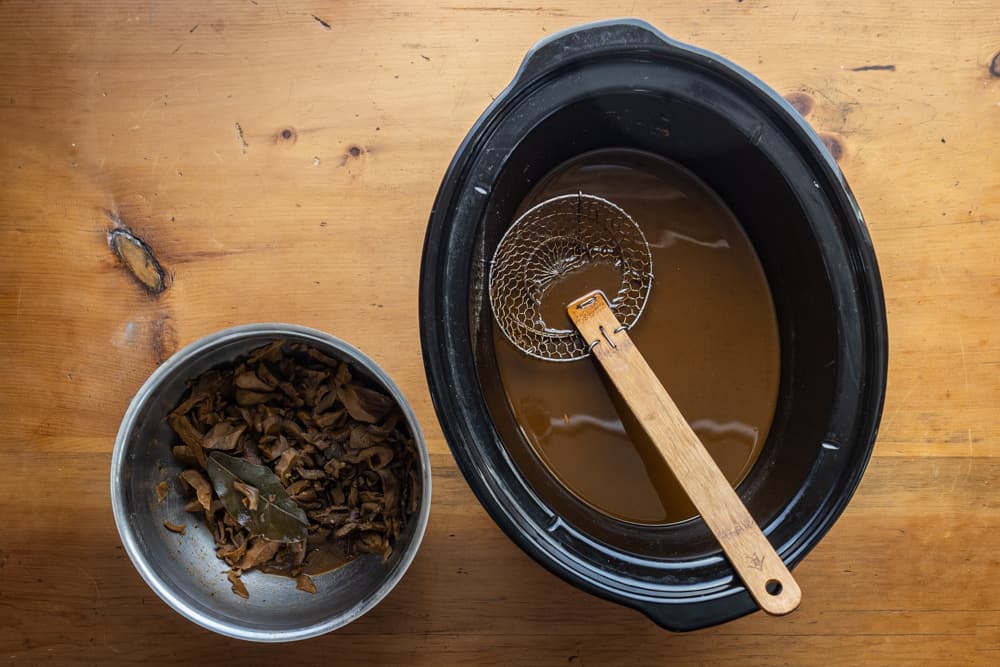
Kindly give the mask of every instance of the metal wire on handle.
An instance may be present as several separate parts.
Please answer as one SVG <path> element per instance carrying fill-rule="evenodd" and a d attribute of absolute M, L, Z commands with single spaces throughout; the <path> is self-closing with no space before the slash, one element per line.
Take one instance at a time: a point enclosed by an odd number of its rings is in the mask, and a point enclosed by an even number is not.
<path fill-rule="evenodd" d="M 638 320 L 645 306 L 653 281 L 651 252 L 642 231 L 627 213 L 608 200 L 580 192 L 549 199 L 533 207 L 519 217 L 507 231 L 498 245 L 491 263 L 489 293 L 492 311 L 503 333 L 513 345 L 528 355 L 548 361 L 571 361 L 589 357 L 590 345 L 575 329 L 557 328 L 546 323 L 540 311 L 546 292 L 563 277 L 586 266 L 602 263 L 613 267 L 620 276 L 619 288 L 609 299 L 611 308 L 626 330 Z"/>

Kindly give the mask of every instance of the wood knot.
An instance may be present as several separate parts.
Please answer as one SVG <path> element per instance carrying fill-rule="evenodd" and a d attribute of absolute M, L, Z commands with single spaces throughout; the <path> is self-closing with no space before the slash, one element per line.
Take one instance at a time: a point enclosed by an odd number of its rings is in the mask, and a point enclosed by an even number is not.
<path fill-rule="evenodd" d="M 293 127 L 289 126 L 280 130 L 273 135 L 274 143 L 292 145 L 296 143 L 298 137 L 297 132 Z"/>
<path fill-rule="evenodd" d="M 151 331 L 150 346 L 157 364 L 161 364 L 173 354 L 178 348 L 178 337 L 172 320 L 170 316 L 166 314 L 161 314 L 152 322 Z"/>
<path fill-rule="evenodd" d="M 809 95 L 800 91 L 795 91 L 784 95 L 785 100 L 801 115 L 805 117 L 812 111 L 814 104 L 813 98 Z"/>
<path fill-rule="evenodd" d="M 357 144 L 352 144 L 347 147 L 340 160 L 340 166 L 345 167 L 353 160 L 358 160 L 373 151 L 370 147 L 363 147 Z"/>
<path fill-rule="evenodd" d="M 841 138 L 834 134 L 825 132 L 821 132 L 819 135 L 827 149 L 837 162 L 839 163 L 844 154 L 844 146 Z"/>
<path fill-rule="evenodd" d="M 994 78 L 1000 78 L 1000 50 L 994 56 L 991 61 L 989 67 L 989 71 L 990 75 Z"/>
<path fill-rule="evenodd" d="M 124 226 L 120 226 L 109 233 L 108 240 L 109 246 L 121 262 L 123 266 L 136 282 L 150 295 L 157 296 L 167 288 L 167 275 L 154 254 L 150 246 Z"/>

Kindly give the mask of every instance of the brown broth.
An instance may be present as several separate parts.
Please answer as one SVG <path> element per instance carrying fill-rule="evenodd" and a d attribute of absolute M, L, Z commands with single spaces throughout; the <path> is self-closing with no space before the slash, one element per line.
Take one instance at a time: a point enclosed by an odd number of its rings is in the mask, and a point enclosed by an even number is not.
<path fill-rule="evenodd" d="M 736 485 L 752 467 L 768 434 L 775 407 L 779 378 L 779 342 L 775 312 L 763 270 L 749 240 L 731 212 L 709 188 L 679 165 L 651 154 L 625 149 L 608 149 L 584 154 L 558 167 L 533 190 L 522 204 L 519 213 L 550 197 L 581 191 L 609 199 L 629 213 L 642 229 L 652 251 L 654 282 L 644 313 L 630 332 L 633 340 L 729 480 Z M 526 439 L 553 474 L 581 500 L 616 518 L 643 524 L 662 524 L 688 519 L 697 513 L 591 359 L 562 363 L 537 360 L 520 352 L 494 327 L 496 361 L 509 405 Z M 615 289 L 598 267 L 571 274 L 546 295 L 546 317 L 589 290 L 602 287 L 610 295 Z M 568 317 L 557 326 L 569 328 Z"/>

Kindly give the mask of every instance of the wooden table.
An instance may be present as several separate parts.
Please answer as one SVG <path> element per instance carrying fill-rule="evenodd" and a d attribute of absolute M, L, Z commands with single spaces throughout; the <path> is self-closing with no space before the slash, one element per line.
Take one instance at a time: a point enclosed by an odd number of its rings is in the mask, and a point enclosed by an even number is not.
<path fill-rule="evenodd" d="M 994 2 L 809 2 L 721 0 L 699 4 L 638 1 L 610 11 L 601 2 L 381 2 L 246 0 L 183 3 L 66 0 L 58 3 L 0 3 L 0 447 L 5 470 L 0 488 L 0 659 L 6 662 L 228 664 L 406 663 L 687 664 L 996 664 L 1000 661 L 1000 30 Z M 605 12 L 645 17 L 676 38 L 712 49 L 747 67 L 792 99 L 831 144 L 866 214 L 885 280 L 892 352 L 889 387 L 876 454 L 852 504 L 827 537 L 796 571 L 805 595 L 801 610 L 783 620 L 756 615 L 686 636 L 662 632 L 637 613 L 586 595 L 542 570 L 503 535 L 477 503 L 453 463 L 429 401 L 418 339 L 417 276 L 425 223 L 442 174 L 463 136 L 535 41 L 564 27 L 607 16 Z M 289 646 L 257 646 L 215 636 L 176 615 L 145 586 L 122 551 L 110 512 L 107 472 L 115 433 L 127 402 L 149 373 L 178 347 L 225 326 L 255 321 L 288 321 L 317 327 L 359 344 L 393 376 L 413 403 L 428 436 L 435 477 L 433 514 L 423 548 L 402 584 L 371 614 L 335 634 Z M 159 295 L 143 289 L 108 247 L 108 232 L 120 224 L 149 244 L 167 276 Z"/>

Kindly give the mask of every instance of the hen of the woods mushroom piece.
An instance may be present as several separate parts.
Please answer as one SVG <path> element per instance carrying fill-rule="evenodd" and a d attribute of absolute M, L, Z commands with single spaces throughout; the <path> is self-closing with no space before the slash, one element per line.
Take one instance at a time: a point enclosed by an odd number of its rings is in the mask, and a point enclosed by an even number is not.
<path fill-rule="evenodd" d="M 278 341 L 251 351 L 245 360 L 208 371 L 189 384 L 189 390 L 166 419 L 181 442 L 173 447 L 173 456 L 186 467 L 179 475 L 180 486 L 192 497 L 185 510 L 201 515 L 214 536 L 218 557 L 228 564 L 233 593 L 249 596 L 240 574 L 251 569 L 295 578 L 297 589 L 312 593 L 317 590 L 309 576 L 330 571 L 363 554 L 378 554 L 387 560 L 409 516 L 417 511 L 421 495 L 418 454 L 402 413 L 391 398 L 352 375 L 349 366 L 305 344 Z M 182 532 L 184 526 L 164 523 L 167 529 Z"/>

